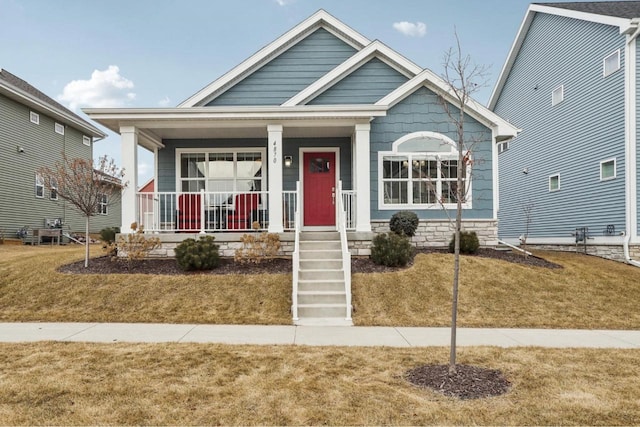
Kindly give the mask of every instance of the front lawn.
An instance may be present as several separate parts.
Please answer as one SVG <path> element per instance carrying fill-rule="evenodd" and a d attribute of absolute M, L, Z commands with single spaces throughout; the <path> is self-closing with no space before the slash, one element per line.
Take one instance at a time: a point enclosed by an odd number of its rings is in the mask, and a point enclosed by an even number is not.
<path fill-rule="evenodd" d="M 0 245 L 0 321 L 132 322 L 234 324 L 291 324 L 291 274 L 216 275 L 204 274 L 173 275 L 115 274 L 64 274 L 56 271 L 57 267 L 83 258 L 82 248 L 75 246 L 61 247 Z M 640 269 L 623 264 L 588 256 L 565 253 L 544 252 L 543 257 L 565 267 L 558 270 L 517 264 L 495 259 L 463 256 L 458 323 L 460 327 L 523 327 L 609 329 L 640 329 Z M 452 256 L 447 254 L 418 254 L 413 266 L 407 269 L 384 273 L 356 273 L 353 277 L 354 322 L 359 325 L 418 326 L 449 326 Z M 100 255 L 100 248 L 92 248 L 93 254 Z"/>
<path fill-rule="evenodd" d="M 510 391 L 500 397 L 462 401 L 413 386 L 403 379 L 405 371 L 426 363 L 439 364 L 448 360 L 448 348 L 415 349 L 276 346 L 239 346 L 184 344 L 139 344 L 34 343 L 30 344 L 0 344 L 0 424 L 5 425 L 636 425 L 640 419 L 640 369 L 640 350 L 463 348 L 459 350 L 459 363 L 501 370 L 512 384 Z"/>

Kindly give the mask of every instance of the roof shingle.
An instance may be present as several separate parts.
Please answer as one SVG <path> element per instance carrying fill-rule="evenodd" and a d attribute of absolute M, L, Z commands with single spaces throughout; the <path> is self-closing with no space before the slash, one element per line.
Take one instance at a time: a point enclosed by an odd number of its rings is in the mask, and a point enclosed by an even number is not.
<path fill-rule="evenodd" d="M 599 2 L 567 2 L 545 3 L 533 3 L 539 5 L 560 8 L 582 12 L 628 19 L 636 18 L 640 18 L 640 1 L 601 1 Z"/>

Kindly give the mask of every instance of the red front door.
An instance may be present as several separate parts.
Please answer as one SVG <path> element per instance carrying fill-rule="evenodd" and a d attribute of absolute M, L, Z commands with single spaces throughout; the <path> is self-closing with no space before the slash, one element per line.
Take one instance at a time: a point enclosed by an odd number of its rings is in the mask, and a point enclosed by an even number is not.
<path fill-rule="evenodd" d="M 303 192 L 304 190 L 304 226 L 335 226 L 335 191 L 336 183 L 335 152 L 324 152 L 312 153 L 304 153 Z"/>

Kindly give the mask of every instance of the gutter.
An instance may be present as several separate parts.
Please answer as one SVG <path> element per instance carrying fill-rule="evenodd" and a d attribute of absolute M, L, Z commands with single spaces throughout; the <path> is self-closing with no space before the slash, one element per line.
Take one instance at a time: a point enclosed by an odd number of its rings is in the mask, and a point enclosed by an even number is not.
<path fill-rule="evenodd" d="M 625 171 L 627 176 L 625 185 L 626 189 L 626 230 L 623 242 L 623 249 L 625 261 L 629 264 L 640 268 L 640 262 L 631 258 L 629 247 L 633 232 L 632 220 L 638 220 L 634 217 L 632 204 L 638 203 L 631 193 L 632 190 L 636 191 L 636 186 L 632 185 L 633 180 L 637 180 L 636 166 L 632 163 L 636 161 L 635 149 L 636 139 L 636 131 L 635 127 L 637 124 L 635 118 L 637 106 L 635 104 L 635 99 L 627 98 L 625 109 L 626 142 L 625 157 Z M 626 90 L 628 98 L 629 93 L 635 97 L 638 89 L 635 83 L 635 69 L 631 72 L 630 62 L 635 65 L 636 43 L 637 39 L 640 34 L 640 19 L 634 18 L 629 22 L 629 27 L 620 32 L 627 35 L 625 59 L 625 67 L 629 67 L 625 79 L 634 90 Z M 630 61 L 630 56 L 634 60 Z"/>

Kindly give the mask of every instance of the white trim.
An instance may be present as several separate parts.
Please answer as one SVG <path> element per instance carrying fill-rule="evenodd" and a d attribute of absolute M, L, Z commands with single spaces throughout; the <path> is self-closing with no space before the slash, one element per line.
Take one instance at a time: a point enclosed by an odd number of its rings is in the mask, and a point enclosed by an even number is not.
<path fill-rule="evenodd" d="M 389 109 L 420 88 L 424 86 L 438 94 L 443 96 L 446 100 L 454 105 L 457 105 L 455 97 L 451 94 L 451 89 L 443 79 L 432 72 L 431 70 L 425 69 L 413 78 L 402 85 L 374 104 L 376 106 L 385 106 Z M 489 128 L 496 128 L 496 137 L 502 139 L 515 137 L 521 130 L 503 119 L 496 114 L 472 99 L 469 99 L 465 105 L 467 114 L 472 117 Z"/>
<path fill-rule="evenodd" d="M 559 85 L 552 90 L 551 95 L 551 106 L 555 106 L 563 102 L 564 100 L 564 85 Z"/>
<path fill-rule="evenodd" d="M 55 133 L 57 133 L 61 135 L 65 135 L 65 129 L 64 125 L 57 122 L 55 122 L 54 125 L 54 129 Z"/>
<path fill-rule="evenodd" d="M 421 138 L 429 138 L 438 139 L 444 142 L 448 145 L 455 151 L 457 144 L 450 138 L 446 135 L 430 131 L 417 131 L 405 135 L 401 137 L 392 143 L 392 151 L 396 152 L 400 145 L 410 140 Z"/>
<path fill-rule="evenodd" d="M 636 103 L 637 89 L 636 83 L 637 77 L 636 59 L 637 39 L 637 32 L 627 37 L 627 42 L 625 46 L 625 121 L 626 125 L 625 138 L 625 195 L 626 205 L 625 209 L 626 223 L 626 232 L 630 243 L 635 244 L 640 243 L 640 239 L 638 235 L 638 206 L 637 191 L 638 187 L 637 176 L 637 107 Z"/>
<path fill-rule="evenodd" d="M 561 187 L 560 173 L 556 173 L 548 176 L 548 192 L 556 192 L 560 191 Z M 551 186 L 551 182 L 552 178 L 557 178 L 557 187 L 556 189 L 552 189 Z"/>
<path fill-rule="evenodd" d="M 281 105 L 287 107 L 303 104 L 314 98 L 331 87 L 370 60 L 375 57 L 382 56 L 381 60 L 407 77 L 412 78 L 423 70 L 417 65 L 377 40 L 375 40 L 364 48 L 320 78 L 300 92 Z"/>
<path fill-rule="evenodd" d="M 83 145 L 90 147 L 91 145 L 92 140 L 91 137 L 85 135 L 84 134 L 82 138 Z"/>
<path fill-rule="evenodd" d="M 39 123 L 39 114 L 33 111 L 30 111 L 30 122 L 38 125 Z"/>
<path fill-rule="evenodd" d="M 321 27 L 328 30 L 358 50 L 372 42 L 325 11 L 321 9 L 299 24 L 219 78 L 208 85 L 177 106 L 181 108 L 192 107 L 205 104 L 215 98 L 218 92 L 232 85 L 261 66 L 278 53 L 299 40 L 316 29 Z"/>
<path fill-rule="evenodd" d="M 620 70 L 621 66 L 621 53 L 620 49 L 615 50 L 615 51 L 603 58 L 603 78 L 605 78 L 611 75 L 617 71 Z M 607 73 L 607 60 L 613 57 L 616 56 L 617 59 L 615 69 L 609 70 Z"/>
<path fill-rule="evenodd" d="M 304 215 L 304 195 L 305 191 L 304 182 L 304 170 L 306 165 L 304 163 L 304 153 L 325 152 L 331 152 L 335 153 L 335 181 L 336 189 L 337 191 L 337 186 L 340 179 L 340 147 L 299 147 L 298 159 L 299 163 L 299 168 L 300 194 L 297 196 L 300 197 L 300 203 L 299 205 L 301 209 L 300 215 L 301 225 L 301 229 L 305 231 L 324 230 L 337 230 L 337 203 L 335 204 L 336 214 L 336 225 L 323 227 L 306 226 L 304 223 L 305 216 Z"/>
<path fill-rule="evenodd" d="M 630 19 L 598 14 L 584 12 L 561 8 L 561 7 L 546 6 L 541 4 L 532 4 L 529 9 L 530 11 L 550 14 L 586 21 L 620 27 L 621 34 L 629 26 L 631 21 Z"/>
<path fill-rule="evenodd" d="M 615 157 L 611 158 L 600 161 L 600 181 L 607 181 L 614 180 L 617 176 L 617 162 Z M 613 161 L 613 176 L 603 178 L 603 164 L 608 163 Z"/>

